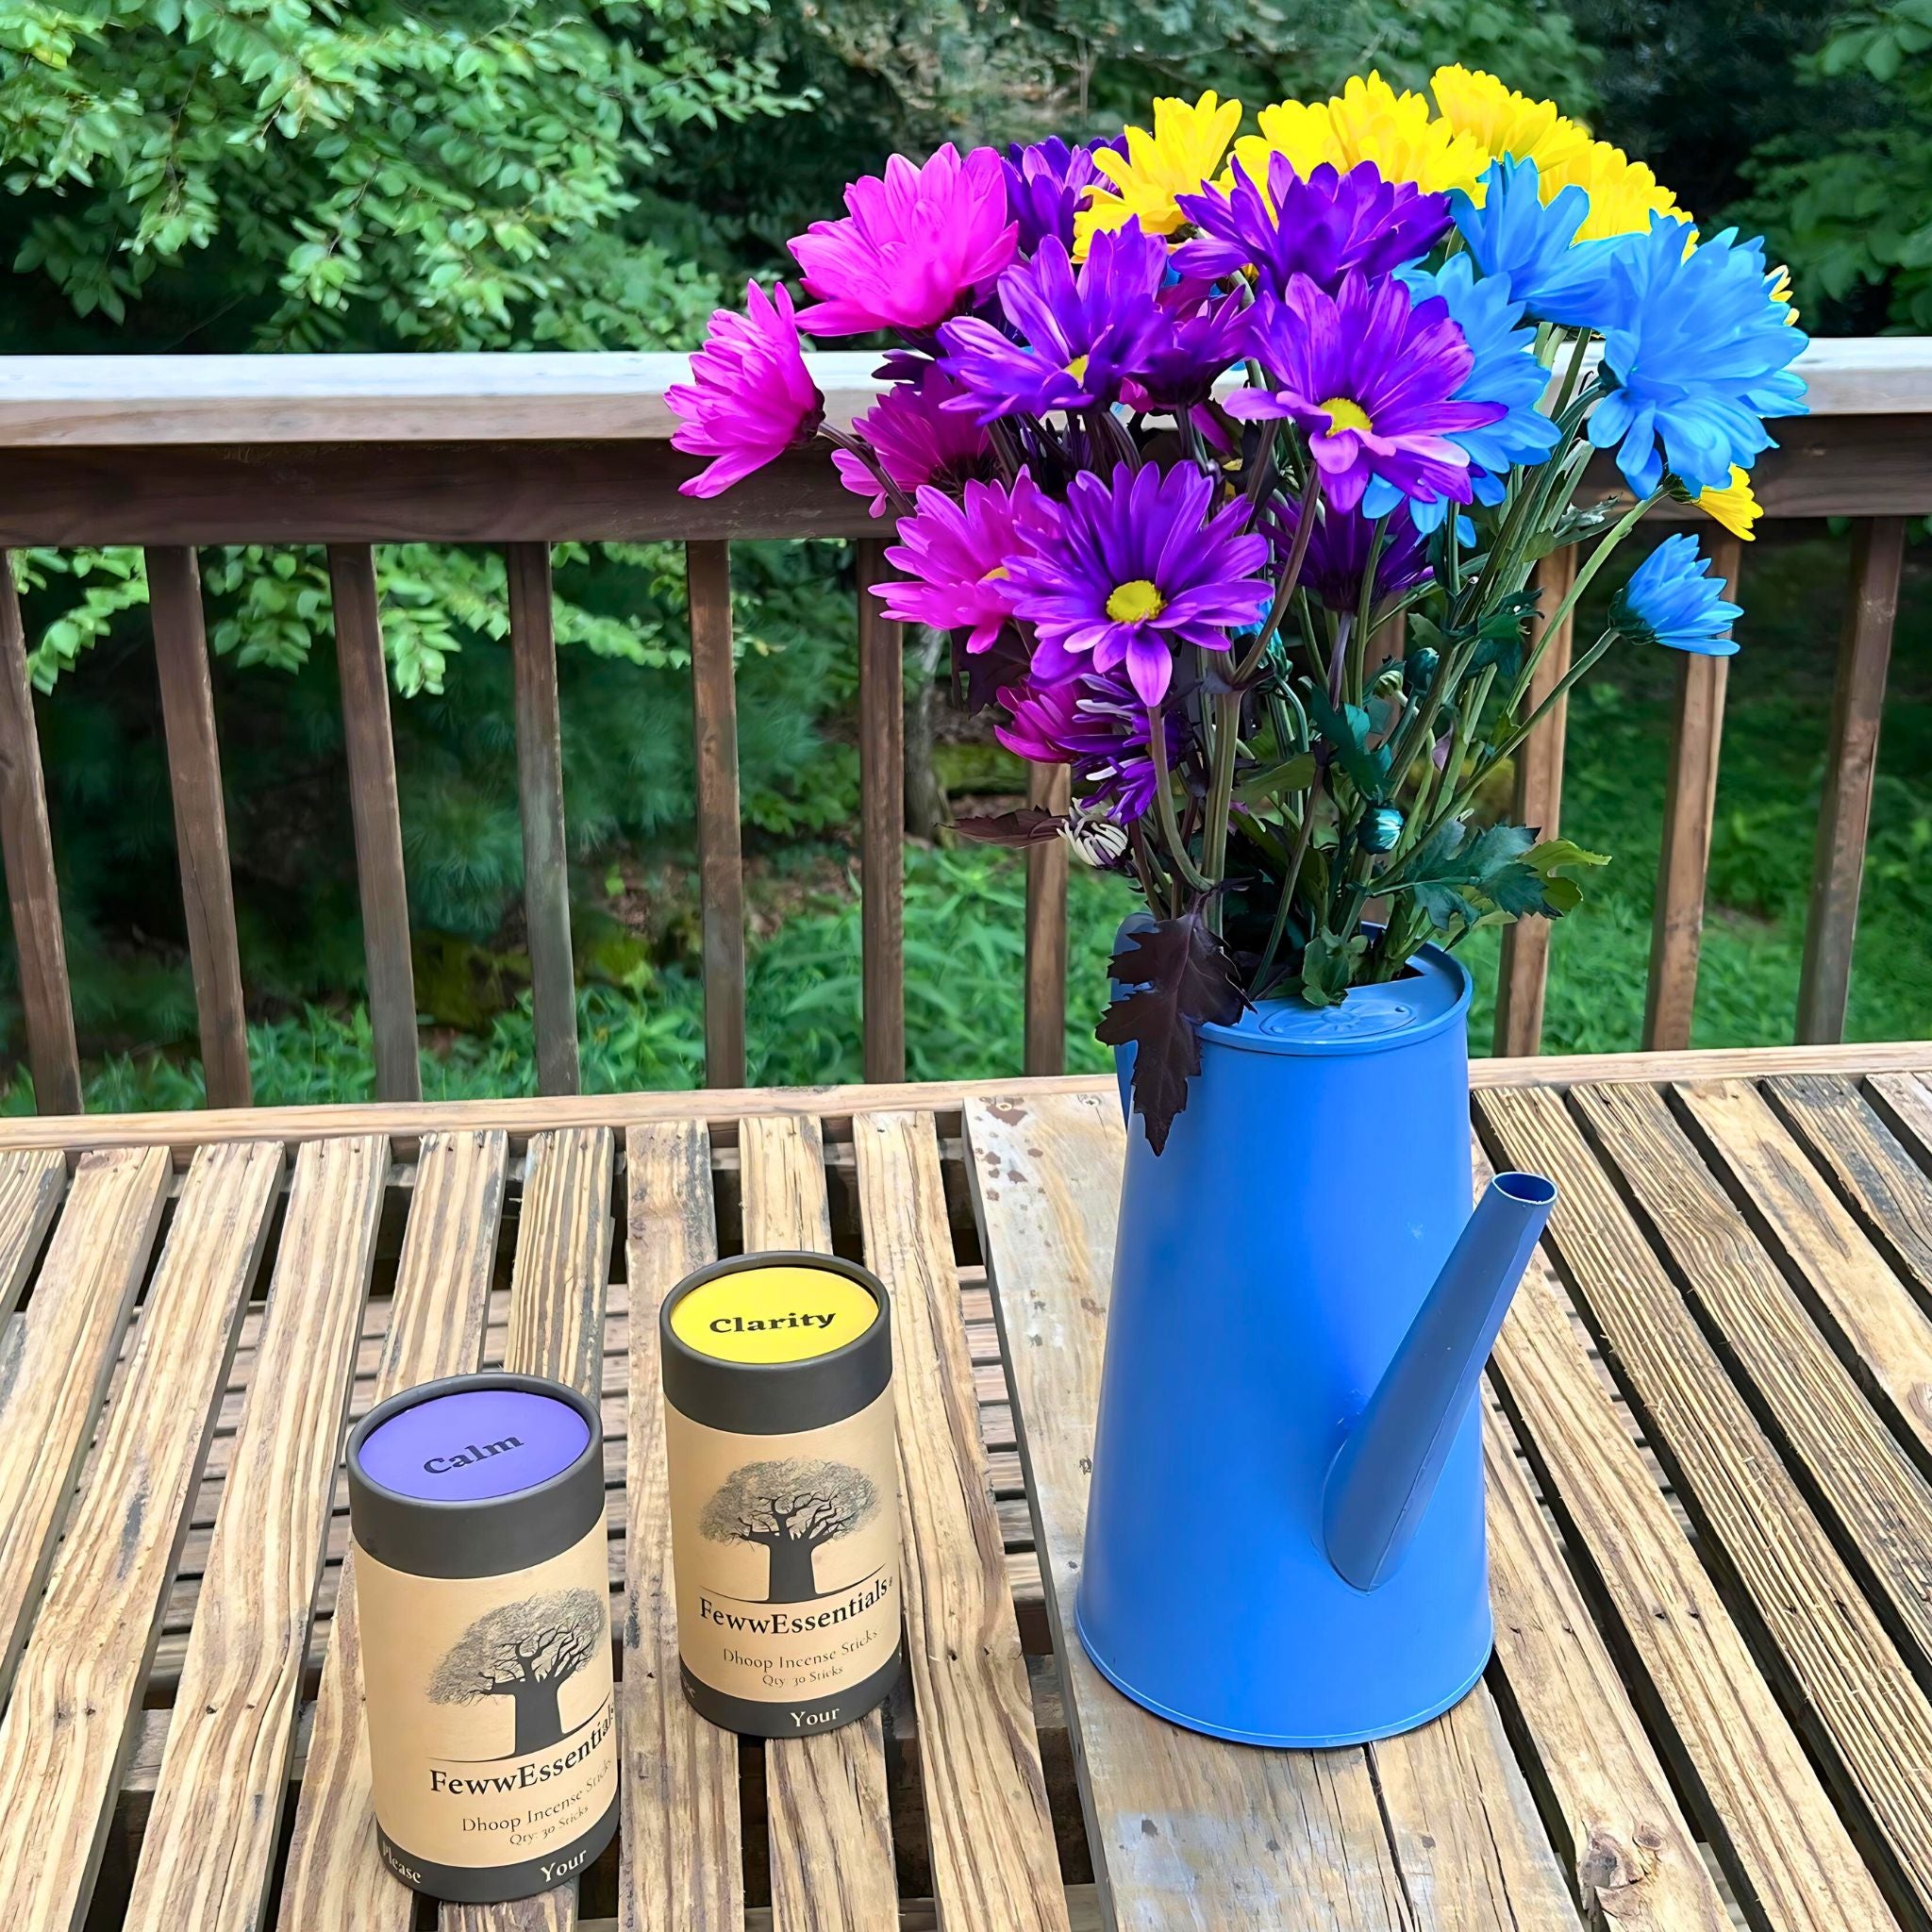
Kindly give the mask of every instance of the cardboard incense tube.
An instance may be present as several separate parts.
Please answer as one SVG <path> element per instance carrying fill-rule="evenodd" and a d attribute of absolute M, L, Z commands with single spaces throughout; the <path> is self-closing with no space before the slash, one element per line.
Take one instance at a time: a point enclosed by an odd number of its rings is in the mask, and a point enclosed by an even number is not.
<path fill-rule="evenodd" d="M 691 1705 L 708 1720 L 741 1734 L 781 1738 L 834 1729 L 877 1707 L 900 1674 L 902 1607 L 890 1311 L 886 1289 L 861 1267 L 811 1253 L 767 1253 L 724 1260 L 689 1276 L 661 1304 L 659 1323 L 681 1679 Z"/>
<path fill-rule="evenodd" d="M 616 1830 L 618 1780 L 599 1411 L 566 1386 L 535 1377 L 495 1373 L 430 1382 L 381 1403 L 352 1432 L 348 1458 L 357 1613 L 379 1853 L 391 1874 L 416 1890 L 457 1903 L 491 1903 L 529 1896 L 570 1879 L 603 1851 Z"/>

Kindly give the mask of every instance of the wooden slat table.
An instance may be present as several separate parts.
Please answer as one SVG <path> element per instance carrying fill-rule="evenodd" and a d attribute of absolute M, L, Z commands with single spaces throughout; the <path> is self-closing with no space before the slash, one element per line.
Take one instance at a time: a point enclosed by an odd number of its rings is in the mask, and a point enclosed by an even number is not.
<path fill-rule="evenodd" d="M 1474 1694 L 1437 1724 L 1371 1747 L 1292 1755 L 1225 1746 L 1162 1724 L 1108 1689 L 1070 1639 L 1124 1139 L 1110 1082 L 1074 1080 L 5 1123 L 0 1143 L 0 1858 L 14 1931 L 618 1927 L 1081 1932 L 1099 1925 L 1357 1932 L 1932 1928 L 1932 1045 L 1479 1064 L 1472 1116 L 1477 1159 L 1549 1171 L 1564 1198 L 1501 1338 L 1485 1393 L 1497 1655 Z M 420 1908 L 375 1859 L 341 1449 L 345 1420 L 422 1378 L 498 1362 L 559 1375 L 602 1400 L 625 1784 L 621 1842 L 573 1887 L 501 1909 Z M 680 1275 L 719 1254 L 781 1244 L 863 1258 L 893 1290 L 909 1671 L 884 1711 L 834 1735 L 758 1745 L 698 1721 L 677 1690 L 654 1314 Z"/>

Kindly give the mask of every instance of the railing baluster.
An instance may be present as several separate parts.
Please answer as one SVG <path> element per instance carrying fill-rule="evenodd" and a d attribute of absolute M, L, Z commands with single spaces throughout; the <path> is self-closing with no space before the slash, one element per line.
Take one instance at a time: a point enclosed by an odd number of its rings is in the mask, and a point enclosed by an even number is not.
<path fill-rule="evenodd" d="M 550 556 L 548 542 L 512 542 L 506 546 L 512 653 L 520 809 L 524 855 L 525 920 L 532 974 L 538 1086 L 541 1095 L 575 1093 L 580 1081 L 561 764 L 560 720 L 554 631 Z"/>
<path fill-rule="evenodd" d="M 197 558 L 192 547 L 148 547 L 145 558 L 190 955 L 208 1101 L 215 1108 L 247 1107 L 252 1098 L 226 824 Z"/>
<path fill-rule="evenodd" d="M 1064 1071 L 1068 948 L 1068 900 L 1069 847 L 1062 838 L 1026 848 L 1024 1071 L 1028 1074 L 1056 1074 Z M 1071 797 L 1071 770 L 1064 766 L 1034 765 L 1029 772 L 1029 804 L 1048 811 L 1066 812 Z"/>
<path fill-rule="evenodd" d="M 859 695 L 861 778 L 861 866 L 863 959 L 863 1072 L 867 1082 L 898 1082 L 906 1077 L 903 908 L 904 824 L 903 626 L 884 616 L 870 588 L 891 575 L 878 540 L 861 540 L 855 545 L 858 605 Z"/>
<path fill-rule="evenodd" d="M 1503 932 L 1492 1050 L 1499 1056 L 1530 1057 L 1540 1052 L 1548 969 L 1550 922 L 1539 917 L 1513 922 Z M 1539 724 L 1516 753 L 1513 810 L 1517 820 L 1546 839 L 1558 835 L 1567 720 L 1567 698 Z M 1570 667 L 1574 622 L 1568 617 L 1551 639 L 1524 702 L 1526 712 L 1541 702 Z M 1576 565 L 1575 549 L 1567 547 L 1549 554 L 1538 566 L 1536 577 L 1544 614 L 1554 611 L 1573 585 Z"/>
<path fill-rule="evenodd" d="M 386 662 L 382 641 L 373 551 L 368 546 L 329 546 L 327 550 L 365 952 L 377 1099 L 414 1102 L 422 1097 L 407 891 Z"/>
<path fill-rule="evenodd" d="M 1850 597 L 1839 652 L 1826 766 L 1821 801 L 1799 994 L 1796 1039 L 1799 1043 L 1829 1043 L 1842 1038 L 1881 723 L 1902 566 L 1905 523 L 1899 516 L 1861 520 L 1856 526 Z"/>
<path fill-rule="evenodd" d="M 693 731 L 701 896 L 707 1081 L 713 1088 L 742 1087 L 746 1082 L 745 936 L 734 663 L 728 544 L 722 542 L 690 542 L 686 547 L 693 691 Z"/>
<path fill-rule="evenodd" d="M 32 695 L 26 668 L 24 626 L 9 559 L 0 551 L 0 838 L 17 958 L 29 1064 L 39 1113 L 80 1113 L 82 1097 L 64 940 Z"/>
<path fill-rule="evenodd" d="M 1678 661 L 1642 1040 L 1646 1050 L 1683 1050 L 1690 1044 L 1729 659 L 1687 653 Z M 1714 574 L 1725 579 L 1725 597 L 1737 601 L 1742 544 L 1734 536 L 1719 535 L 1709 544 Z"/>

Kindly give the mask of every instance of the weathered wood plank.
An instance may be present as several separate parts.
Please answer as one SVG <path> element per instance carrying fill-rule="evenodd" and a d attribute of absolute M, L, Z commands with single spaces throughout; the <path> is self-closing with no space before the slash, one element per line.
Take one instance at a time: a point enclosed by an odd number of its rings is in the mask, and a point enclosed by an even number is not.
<path fill-rule="evenodd" d="M 1807 1737 L 1885 1882 L 1922 1910 L 1932 1901 L 1932 1789 L 1913 1767 L 1932 1763 L 1932 1707 L 1906 1671 L 1883 1626 L 1690 1312 L 1557 1095 L 1524 1092 L 1485 1096 L 1479 1106 L 1490 1131 L 1511 1163 L 1546 1172 L 1563 1192 L 1550 1235 L 1623 1386 L 1701 1536 L 1721 1557 L 1716 1573 L 1741 1614 L 1764 1633 L 1778 1685 L 1793 1700 Z"/>
<path fill-rule="evenodd" d="M 0 1157 L 0 1324 L 13 1313 L 25 1280 L 61 1198 L 66 1182 L 66 1165 L 59 1154 L 52 1150 L 26 1149 Z"/>
<path fill-rule="evenodd" d="M 1576 1565 L 1605 1614 L 1625 1685 L 1636 1690 L 1686 1798 L 1752 1920 L 1783 1932 L 1825 1932 L 1891 1924 L 1879 1892 L 1726 1606 L 1580 1346 L 1552 1268 L 1541 1251 L 1526 1273 L 1499 1338 L 1491 1376 Z M 1636 1827 L 1649 1819 L 1622 1824 L 1623 1797 L 1609 1799 L 1616 1866 L 1641 1865 L 1649 1847 Z M 1589 1741 L 1569 1759 L 1580 1798 L 1589 1766 L 1610 1762 L 1585 1706 Z M 1512 1162 L 1530 1158 L 1563 1184 L 1545 1137 L 1503 1141 Z M 1499 1619 L 1499 1645 L 1513 1693 L 1528 1682 L 1507 1617 Z M 1498 1540 L 1496 1574 L 1506 1607 L 1522 1541 Z M 1567 1728 L 1547 1733 L 1553 1755 L 1565 1742 Z M 1580 1211 L 1566 1186 L 1564 1218 Z M 1635 1849 L 1620 1848 L 1627 1829 Z M 1660 1869 L 1668 1843 L 1656 1848 Z"/>
<path fill-rule="evenodd" d="M 1092 1424 L 1112 1265 L 1116 1202 L 1124 1143 L 1117 1096 L 1107 1094 L 969 1102 L 967 1119 L 978 1213 L 1014 1394 L 1049 1621 L 1063 1671 L 1069 1722 L 1104 1922 L 1138 1932 L 1265 1925 L 1407 1931 L 1414 1923 L 1363 1752 L 1355 1748 L 1309 1754 L 1235 1749 L 1160 1722 L 1104 1684 L 1072 1627 L 1074 1587 L 1080 1560 Z"/>
<path fill-rule="evenodd" d="M 659 1927 L 690 1928 L 690 1932 L 737 1932 L 743 1920 L 742 1850 L 737 1740 L 697 1716 L 681 1690 L 671 1543 L 657 1308 L 683 1276 L 714 1258 L 717 1245 L 708 1136 L 695 1121 L 634 1127 L 625 1141 L 629 1192 L 627 1273 L 635 1313 L 628 1348 L 625 1655 L 620 1707 L 625 1773 L 619 1895 L 622 1932 L 657 1932 Z"/>
<path fill-rule="evenodd" d="M 45 1114 L 80 1114 L 82 1095 L 62 924 L 32 692 L 26 668 L 24 625 L 9 558 L 0 549 L 0 859 L 4 861 L 10 922 L 14 937 L 29 1067 L 34 1080 L 37 1111 Z"/>
<path fill-rule="evenodd" d="M 277 1923 L 282 1932 L 408 1932 L 415 1921 L 415 1898 L 386 1871 L 377 1852 L 364 1717 L 352 1559 L 340 1571 L 310 1741 L 291 1841 Z M 379 1400 L 421 1382 L 479 1367 L 505 1189 L 508 1149 L 502 1134 L 458 1131 L 426 1137 L 422 1149 L 375 1395 Z"/>
<path fill-rule="evenodd" d="M 1069 846 L 1062 839 L 1026 849 L 1024 1072 L 1029 1075 L 1058 1074 L 1064 1072 L 1067 1002 Z M 1071 801 L 1071 770 L 1064 766 L 1034 765 L 1029 770 L 1029 804 L 1043 810 L 1065 813 Z"/>
<path fill-rule="evenodd" d="M 1799 1042 L 1838 1041 L 1843 1035 L 1871 807 L 1904 550 L 1905 518 L 1892 513 L 1862 520 L 1856 526 L 1849 601 L 1840 647 L 1807 922 L 1795 1037 Z"/>
<path fill-rule="evenodd" d="M 808 1116 L 839 1128 L 859 1112 L 914 1107 L 951 1116 L 970 1098 L 1028 1098 L 1068 1093 L 1103 1095 L 1114 1087 L 1111 1074 L 1068 1074 L 1033 1079 L 1020 1077 L 740 1090 L 698 1094 L 668 1091 L 540 1098 L 531 1096 L 402 1105 L 324 1105 L 190 1113 L 172 1111 L 113 1115 L 109 1126 L 99 1118 L 0 1119 L 0 1150 L 40 1146 L 77 1152 L 109 1140 L 116 1146 L 164 1145 L 184 1155 L 199 1145 L 267 1133 L 287 1141 L 382 1131 L 407 1155 L 422 1136 L 441 1131 L 502 1131 L 519 1144 L 531 1133 L 589 1124 L 613 1127 L 695 1116 L 729 1133 L 732 1123 L 747 1118 Z M 1932 1041 L 1824 1046 L 1723 1049 L 1663 1054 L 1612 1053 L 1509 1059 L 1479 1058 L 1470 1062 L 1470 1084 L 1477 1092 L 1519 1087 L 1562 1090 L 1575 1084 L 1654 1083 L 1734 1077 L 1760 1079 L 1790 1073 L 1848 1073 L 1866 1077 L 1932 1068 Z"/>
<path fill-rule="evenodd" d="M 1729 659 L 1687 652 L 1678 661 L 1642 1038 L 1646 1049 L 1684 1049 L 1690 1043 Z M 1724 597 L 1736 601 L 1742 546 L 1736 537 L 1721 534 L 1709 540 L 1713 575 L 1725 580 Z"/>
<path fill-rule="evenodd" d="M 377 1096 L 382 1101 L 413 1102 L 422 1097 L 407 890 L 386 660 L 382 640 L 373 551 L 368 546 L 334 546 L 327 551 L 363 934 Z"/>
<path fill-rule="evenodd" d="M 1796 1275 L 1807 1307 L 1850 1366 L 1844 1383 L 1856 1381 L 1875 1396 L 1908 1442 L 1917 1442 L 1919 1468 L 1932 1470 L 1932 1323 L 1754 1088 L 1745 1082 L 1679 1087 L 1678 1098 L 1709 1161 L 1731 1175 Z M 1882 1572 L 1901 1539 L 1922 1595 L 1913 1623 L 1923 1646 L 1932 1633 L 1932 1524 L 1907 1508 L 1882 1538 L 1873 1529 L 1867 1554 Z M 1845 1448 L 1838 1450 L 1829 1427 L 1808 1444 L 1805 1458 L 1828 1490 L 1865 1425 L 1847 1421 Z M 1920 1507 L 1932 1503 L 1932 1491 L 1920 1485 L 1905 1492 Z M 1871 1499 L 1874 1509 L 1884 1490 L 1878 1487 Z"/>
<path fill-rule="evenodd" d="M 0 1329 L 0 1699 L 7 1692 L 47 1574 L 56 1537 L 113 1371 L 116 1350 L 147 1265 L 166 1195 L 170 1169 L 164 1152 L 154 1150 L 91 1154 L 81 1158 L 25 1313 Z"/>
<path fill-rule="evenodd" d="M 208 1102 L 215 1108 L 248 1108 L 252 1095 L 222 777 L 197 560 L 192 547 L 150 547 L 146 566 L 183 897 Z"/>
<path fill-rule="evenodd" d="M 1536 918 L 1517 920 L 1503 930 L 1492 1050 L 1498 1055 L 1531 1056 L 1539 1052 L 1545 1002 L 1551 922 Z M 1541 721 L 1518 750 L 1515 760 L 1513 811 L 1516 822 L 1533 827 L 1542 839 L 1558 836 L 1567 728 L 1567 696 Z M 1543 702 L 1570 667 L 1574 618 L 1568 616 L 1554 634 L 1530 683 L 1524 710 Z M 1575 581 L 1576 549 L 1569 546 L 1551 553 L 1538 564 L 1534 579 L 1544 616 L 1557 609 Z M 1540 638 L 1546 626 L 1540 615 L 1533 631 Z"/>
<path fill-rule="evenodd" d="M 746 1079 L 745 1003 L 745 936 L 734 658 L 728 544 L 718 542 L 687 545 L 687 573 L 692 665 L 693 721 L 705 1005 L 707 1085 L 715 1088 L 742 1088 Z"/>
<path fill-rule="evenodd" d="M 0 1872 L 7 1873 L 8 1916 L 25 1932 L 65 1932 L 84 1916 L 123 1767 L 131 1745 L 142 1689 L 196 1472 L 267 1230 L 283 1160 L 279 1145 L 261 1141 L 210 1149 L 198 1156 L 185 1186 L 144 1305 L 125 1378 L 107 1413 L 94 1460 L 50 1572 L 45 1597 L 18 1669 L 0 1735 Z"/>
<path fill-rule="evenodd" d="M 1882 1248 L 1897 1270 L 1917 1286 L 1922 1305 L 1932 1302 L 1932 1176 L 1914 1159 L 1847 1076 L 1802 1075 L 1766 1082 L 1764 1094 L 1786 1125 L 1830 1174 L 1840 1194 L 1849 1202 L 1864 1233 Z"/>
<path fill-rule="evenodd" d="M 826 1735 L 767 1741 L 765 1756 L 774 1922 L 776 1932 L 869 1932 L 897 1911 L 881 1712 L 876 1711 Z M 749 1120 L 741 1130 L 744 1251 L 788 1249 L 833 1253 L 821 1132 L 815 1120 Z"/>
<path fill-rule="evenodd" d="M 1598 1093 L 1585 1088 L 1575 1095 L 1580 1116 L 1656 1232 L 1653 1238 L 1688 1300 L 1722 1336 L 1730 1374 L 1749 1390 L 1796 1470 L 1807 1474 L 1828 1525 L 1835 1516 L 1840 1541 L 1871 1571 L 1891 1628 L 1924 1659 L 1920 1669 L 1932 1676 L 1932 1490 L 1861 1393 L 1857 1381 L 1815 1325 L 1798 1296 L 1655 1091 L 1632 1089 Z M 1742 1088 L 1728 1110 L 1721 1102 L 1712 1125 L 1741 1116 L 1743 1143 L 1725 1158 L 1749 1186 L 1767 1183 L 1774 1202 L 1784 1186 L 1803 1187 L 1788 1171 L 1807 1164 L 1752 1089 Z M 1869 1325 L 1895 1329 L 1922 1370 L 1932 1369 L 1932 1329 L 1832 1199 L 1830 1203 L 1867 1258 L 1878 1306 Z M 1918 1381 L 1922 1403 L 1932 1396 L 1932 1382 Z M 1932 1751 L 1932 1708 L 1927 1709 L 1925 1737 Z"/>
<path fill-rule="evenodd" d="M 504 1368 L 563 1382 L 594 1400 L 601 1394 L 605 1295 L 611 1254 L 613 1140 L 608 1129 L 577 1129 L 534 1137 L 529 1151 L 513 1269 Z M 488 1906 L 443 1904 L 438 1916 L 441 1932 L 572 1932 L 577 1922 L 577 1882 L 575 1878 L 533 1897 Z"/>
<path fill-rule="evenodd" d="M 531 967 L 539 1093 L 575 1094 L 580 1085 L 561 756 L 560 723 L 548 544 L 515 541 L 506 546 L 525 877 L 525 910 Z"/>
<path fill-rule="evenodd" d="M 1004 1552 L 958 1311 L 959 1292 L 934 1117 L 914 1112 L 863 1116 L 854 1126 L 867 1262 L 891 1294 L 894 1386 L 905 1557 L 907 1654 L 920 1725 L 920 1756 L 936 1898 L 948 1923 L 1027 1932 L 1065 1932 L 1067 1917 L 1025 1670 L 1005 1574 Z"/>
<path fill-rule="evenodd" d="M 902 625 L 885 617 L 873 589 L 891 575 L 880 541 L 869 539 L 854 544 L 858 600 L 861 790 L 861 901 L 864 1077 L 869 1082 L 903 1081 L 906 1068 L 903 910 L 905 821 Z"/>
<path fill-rule="evenodd" d="M 311 1598 L 321 1566 L 332 1470 L 338 1457 L 356 1336 L 372 1273 L 388 1158 L 387 1141 L 372 1136 L 310 1143 L 299 1155 L 258 1347 L 257 1373 L 215 1535 L 124 1926 L 125 1932 L 252 1932 L 259 1923 L 275 1851 L 308 1645 Z"/>

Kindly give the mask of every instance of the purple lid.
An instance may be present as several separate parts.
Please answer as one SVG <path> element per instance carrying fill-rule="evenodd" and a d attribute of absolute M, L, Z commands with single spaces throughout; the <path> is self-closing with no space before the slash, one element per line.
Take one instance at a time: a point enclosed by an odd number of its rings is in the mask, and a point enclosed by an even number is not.
<path fill-rule="evenodd" d="M 402 1496 L 427 1501 L 467 1502 L 507 1496 L 533 1489 L 570 1468 L 585 1452 L 591 1435 L 583 1416 L 564 1401 L 524 1388 L 485 1387 L 452 1391 L 407 1407 L 379 1424 L 361 1442 L 358 1458 L 363 1474 L 372 1482 Z"/>

